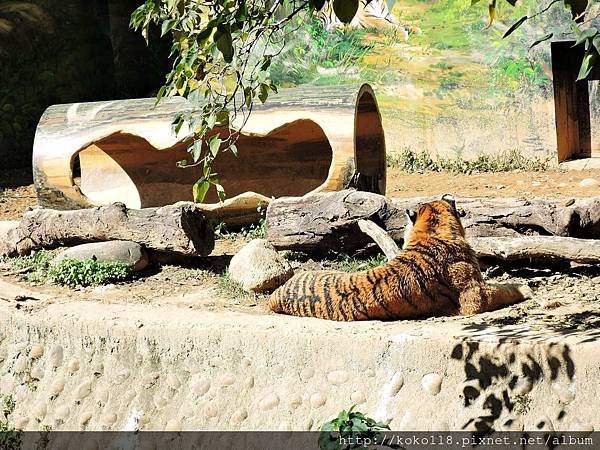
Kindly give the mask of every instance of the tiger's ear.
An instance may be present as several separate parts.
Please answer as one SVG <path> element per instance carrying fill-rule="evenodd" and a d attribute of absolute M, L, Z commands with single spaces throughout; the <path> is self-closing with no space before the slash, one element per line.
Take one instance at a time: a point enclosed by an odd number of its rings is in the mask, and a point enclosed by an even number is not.
<path fill-rule="evenodd" d="M 444 194 L 441 199 L 449 204 L 451 204 L 450 205 L 454 211 L 458 211 L 456 209 L 456 202 L 454 196 L 451 194 Z"/>
<path fill-rule="evenodd" d="M 411 209 L 406 209 L 406 214 L 410 222 L 414 225 L 416 221 L 417 215 L 415 211 Z"/>

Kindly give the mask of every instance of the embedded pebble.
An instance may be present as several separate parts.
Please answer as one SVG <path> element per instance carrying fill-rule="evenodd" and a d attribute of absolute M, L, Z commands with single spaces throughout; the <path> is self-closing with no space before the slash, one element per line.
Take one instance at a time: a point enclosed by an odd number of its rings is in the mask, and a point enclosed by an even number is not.
<path fill-rule="evenodd" d="M 167 385 L 172 389 L 175 390 L 179 389 L 181 387 L 181 383 L 179 379 L 175 374 L 171 373 L 167 375 L 166 381 Z"/>
<path fill-rule="evenodd" d="M 244 384 L 244 387 L 248 389 L 252 389 L 254 387 L 255 381 L 253 376 L 251 376 L 247 378 Z"/>
<path fill-rule="evenodd" d="M 59 375 L 52 383 L 49 388 L 48 392 L 52 398 L 53 397 L 58 395 L 63 391 L 65 384 L 65 378 L 61 375 Z"/>
<path fill-rule="evenodd" d="M 68 406 L 64 405 L 56 409 L 55 416 L 58 419 L 63 420 L 68 417 L 70 410 Z"/>
<path fill-rule="evenodd" d="M 414 427 L 415 423 L 415 419 L 413 413 L 410 411 L 406 411 L 401 420 L 399 426 L 399 430 L 403 431 L 410 430 Z"/>
<path fill-rule="evenodd" d="M 572 402 L 575 398 L 574 385 L 570 385 L 565 383 L 558 382 L 552 384 L 551 387 L 552 391 L 557 395 L 561 403 L 566 404 Z"/>
<path fill-rule="evenodd" d="M 101 404 L 105 404 L 108 402 L 109 394 L 108 390 L 104 389 L 98 393 L 96 397 L 96 401 Z"/>
<path fill-rule="evenodd" d="M 15 428 L 18 430 L 24 430 L 28 424 L 30 420 L 28 417 L 21 417 L 15 420 Z"/>
<path fill-rule="evenodd" d="M 19 356 L 19 357 L 15 363 L 14 368 L 14 372 L 18 374 L 23 373 L 27 370 L 28 364 L 28 359 L 23 356 Z"/>
<path fill-rule="evenodd" d="M 34 417 L 39 421 L 43 420 L 45 417 L 47 413 L 47 406 L 45 402 L 39 402 L 33 407 L 32 411 L 31 411 Z"/>
<path fill-rule="evenodd" d="M 39 357 L 43 356 L 44 352 L 44 348 L 43 346 L 39 344 L 34 344 L 36 345 L 33 345 L 29 353 L 29 357 L 33 359 L 39 358 Z"/>
<path fill-rule="evenodd" d="M 64 354 L 64 352 L 62 346 L 58 345 L 54 345 L 51 349 L 49 355 L 49 361 L 52 368 L 56 368 L 61 366 L 63 362 Z"/>
<path fill-rule="evenodd" d="M 101 419 L 101 424 L 106 427 L 112 427 L 115 423 L 117 420 L 117 415 L 114 413 L 108 413 L 104 415 L 103 415 Z"/>
<path fill-rule="evenodd" d="M 221 376 L 219 381 L 221 386 L 223 387 L 227 387 L 233 385 L 235 382 L 235 376 L 232 372 L 227 372 Z"/>
<path fill-rule="evenodd" d="M 590 187 L 597 186 L 599 183 L 599 181 L 594 178 L 585 178 L 579 182 L 579 185 L 582 187 Z"/>
<path fill-rule="evenodd" d="M 250 359 L 244 358 L 242 361 L 242 367 L 246 368 L 250 367 L 252 363 Z"/>
<path fill-rule="evenodd" d="M 165 426 L 164 431 L 177 432 L 182 430 L 182 426 L 181 422 L 175 419 L 172 419 L 167 422 Z"/>
<path fill-rule="evenodd" d="M 317 408 L 322 407 L 326 402 L 326 397 L 320 392 L 316 392 L 311 395 L 310 400 L 312 407 Z"/>
<path fill-rule="evenodd" d="M 358 405 L 363 403 L 366 402 L 366 398 L 364 393 L 361 391 L 356 391 L 352 393 L 350 397 L 352 404 L 354 404 Z"/>
<path fill-rule="evenodd" d="M 43 378 L 44 374 L 44 372 L 40 366 L 39 365 L 32 369 L 30 374 L 32 378 L 36 380 L 40 380 Z"/>
<path fill-rule="evenodd" d="M 304 368 L 300 373 L 300 377 L 302 381 L 307 381 L 314 376 L 314 369 L 310 368 Z"/>
<path fill-rule="evenodd" d="M 314 423 L 314 419 L 313 418 L 309 418 L 305 420 L 303 424 L 303 429 L 306 431 L 310 431 L 312 428 Z"/>
<path fill-rule="evenodd" d="M 404 379 L 401 373 L 399 372 L 395 372 L 390 382 L 389 387 L 389 392 L 390 396 L 395 396 L 403 386 L 404 384 Z"/>
<path fill-rule="evenodd" d="M 211 401 L 206 404 L 205 409 L 205 415 L 208 417 L 215 417 L 218 415 L 219 411 L 218 407 L 215 401 Z"/>
<path fill-rule="evenodd" d="M 290 399 L 290 405 L 292 408 L 293 409 L 297 409 L 302 403 L 302 397 L 298 394 L 293 394 L 291 398 Z"/>
<path fill-rule="evenodd" d="M 527 395 L 532 389 L 533 387 L 532 381 L 527 378 L 520 378 L 517 382 L 513 389 L 513 393 L 517 396 Z"/>
<path fill-rule="evenodd" d="M 70 360 L 67 365 L 68 370 L 70 373 L 74 373 L 78 371 L 80 367 L 80 364 L 78 359 L 74 358 Z"/>
<path fill-rule="evenodd" d="M 437 374 L 433 373 L 429 373 L 424 376 L 421 381 L 421 384 L 424 390 L 430 394 L 435 396 L 440 392 L 442 383 L 442 378 Z"/>
<path fill-rule="evenodd" d="M 279 405 L 280 400 L 278 395 L 274 393 L 269 393 L 261 400 L 259 405 L 262 410 L 269 410 L 274 408 Z"/>
<path fill-rule="evenodd" d="M 137 394 L 135 390 L 131 390 L 126 392 L 123 394 L 123 400 L 126 405 L 127 405 L 135 398 Z"/>
<path fill-rule="evenodd" d="M 248 416 L 248 414 L 246 410 L 242 408 L 240 408 L 233 413 L 231 418 L 231 422 L 234 424 L 239 424 L 245 420 Z"/>
<path fill-rule="evenodd" d="M 75 398 L 78 400 L 84 399 L 86 397 L 91 393 L 92 387 L 91 383 L 90 381 L 86 381 L 82 383 L 76 388 L 75 394 Z"/>
<path fill-rule="evenodd" d="M 202 379 L 196 380 L 192 385 L 191 387 L 193 392 L 197 395 L 201 396 L 207 393 L 210 388 L 210 382 L 206 379 Z"/>
<path fill-rule="evenodd" d="M 349 377 L 347 372 L 344 370 L 337 370 L 330 372 L 327 376 L 327 378 L 330 383 L 334 385 L 340 385 L 346 382 L 347 382 Z"/>
<path fill-rule="evenodd" d="M 371 378 L 375 376 L 375 371 L 372 369 L 366 369 L 364 372 L 365 376 Z"/>
<path fill-rule="evenodd" d="M 88 411 L 85 412 L 81 414 L 79 424 L 81 429 L 85 428 L 91 419 L 92 417 L 92 412 Z"/>
<path fill-rule="evenodd" d="M 587 422 L 580 422 L 579 420 L 575 420 L 571 425 L 569 429 L 570 431 L 577 432 L 593 432 L 594 428 L 592 424 Z"/>

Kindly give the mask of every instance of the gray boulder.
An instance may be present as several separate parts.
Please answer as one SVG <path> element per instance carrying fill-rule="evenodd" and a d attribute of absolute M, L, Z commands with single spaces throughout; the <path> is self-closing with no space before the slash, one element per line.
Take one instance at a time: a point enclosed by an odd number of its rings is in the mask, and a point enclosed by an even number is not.
<path fill-rule="evenodd" d="M 289 263 L 280 255 L 270 243 L 263 239 L 254 239 L 243 247 L 231 260 L 229 268 L 230 277 L 234 280 L 240 283 L 245 290 L 259 293 L 268 290 L 273 290 L 280 286 L 293 276 L 293 270 Z"/>
<path fill-rule="evenodd" d="M 120 261 L 132 266 L 134 272 L 144 269 L 148 264 L 148 257 L 146 252 L 140 244 L 129 241 L 108 241 L 103 242 L 84 244 L 69 248 L 62 252 L 53 259 L 52 264 L 57 264 L 65 258 L 83 261 L 91 259 L 95 257 L 97 261 L 116 262 Z"/>

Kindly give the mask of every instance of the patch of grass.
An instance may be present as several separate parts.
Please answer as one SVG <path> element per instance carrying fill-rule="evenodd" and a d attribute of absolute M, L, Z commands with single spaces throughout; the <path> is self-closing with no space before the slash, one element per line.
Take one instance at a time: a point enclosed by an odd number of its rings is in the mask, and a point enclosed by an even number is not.
<path fill-rule="evenodd" d="M 367 270 L 384 265 L 387 261 L 385 255 L 381 254 L 376 254 L 378 255 L 365 259 L 354 258 L 347 255 L 339 255 L 337 259 L 332 262 L 332 266 L 336 269 L 345 272 L 349 272 L 349 273 Z"/>
<path fill-rule="evenodd" d="M 219 278 L 217 284 L 217 289 L 219 293 L 225 297 L 230 298 L 244 298 L 252 295 L 244 290 L 241 284 L 231 278 L 229 272 L 224 272 Z"/>
<path fill-rule="evenodd" d="M 261 203 L 257 208 L 257 211 L 260 215 L 260 219 L 256 222 L 243 227 L 238 231 L 232 231 L 228 230 L 227 225 L 222 222 L 214 226 L 215 234 L 218 237 L 234 240 L 241 238 L 248 240 L 257 239 L 264 239 L 266 236 L 266 205 Z"/>
<path fill-rule="evenodd" d="M 459 154 L 453 158 L 434 157 L 427 150 L 417 151 L 407 147 L 397 155 L 387 155 L 387 167 L 400 169 L 406 172 L 423 172 L 427 171 L 440 172 L 448 172 L 466 174 L 489 172 L 507 172 L 516 170 L 537 171 L 547 170 L 549 166 L 549 158 L 545 159 L 530 157 L 525 157 L 519 150 L 511 150 L 495 154 L 482 154 L 471 160 L 462 159 Z"/>
<path fill-rule="evenodd" d="M 13 450 L 21 449 L 21 433 L 8 424 L 8 417 L 15 411 L 16 404 L 12 395 L 8 394 L 6 395 L 0 395 L 0 449 Z"/>
<path fill-rule="evenodd" d="M 48 278 L 51 282 L 71 287 L 96 285 L 105 284 L 118 281 L 123 281 L 129 278 L 132 272 L 131 266 L 122 262 L 104 262 L 91 259 L 84 261 L 79 261 L 71 259 L 65 259 L 48 269 Z"/>
<path fill-rule="evenodd" d="M 42 283 L 46 281 L 47 274 L 51 261 L 55 255 L 55 253 L 48 251 L 40 250 L 29 256 L 21 256 L 12 258 L 6 257 L 0 258 L 0 262 L 9 265 L 12 271 L 18 272 L 21 271 L 27 271 L 24 275 L 24 280 L 31 283 Z"/>

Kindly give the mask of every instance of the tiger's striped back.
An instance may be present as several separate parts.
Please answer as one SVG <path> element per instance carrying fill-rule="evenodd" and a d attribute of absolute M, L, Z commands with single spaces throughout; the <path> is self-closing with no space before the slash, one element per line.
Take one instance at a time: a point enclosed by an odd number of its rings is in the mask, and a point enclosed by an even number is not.
<path fill-rule="evenodd" d="M 485 285 L 474 253 L 468 244 L 453 201 L 442 200 L 422 205 L 411 220 L 412 226 L 407 232 L 404 250 L 386 265 L 366 271 L 351 274 L 332 271 L 311 271 L 297 274 L 270 296 L 269 305 L 272 310 L 279 313 L 347 321 L 374 319 L 387 320 L 416 318 L 441 315 L 470 314 L 522 300 L 524 296 L 510 287 L 497 291 L 503 298 L 495 302 L 496 291 Z"/>

